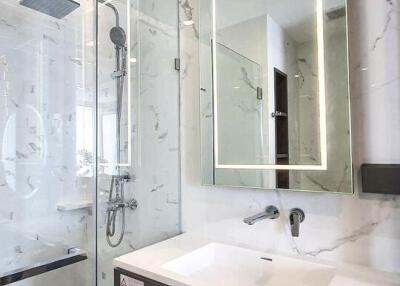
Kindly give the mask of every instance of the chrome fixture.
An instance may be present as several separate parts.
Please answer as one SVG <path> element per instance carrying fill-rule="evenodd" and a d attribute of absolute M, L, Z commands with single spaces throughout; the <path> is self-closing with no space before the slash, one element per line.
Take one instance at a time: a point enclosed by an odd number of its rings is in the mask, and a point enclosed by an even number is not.
<path fill-rule="evenodd" d="M 135 199 L 131 199 L 125 202 L 124 192 L 125 193 L 124 189 L 125 183 L 130 180 L 129 174 L 119 175 L 112 176 L 109 195 L 107 211 L 106 237 L 108 243 L 111 247 L 115 247 L 119 245 L 122 241 L 125 233 L 125 210 L 128 209 L 134 210 L 138 207 L 138 203 Z M 117 215 L 120 210 L 122 211 L 122 228 L 119 237 L 115 243 L 110 240 L 115 235 L 116 231 L 116 221 Z M 114 192 L 115 187 L 115 196 L 113 196 Z"/>
<path fill-rule="evenodd" d="M 37 11 L 58 19 L 61 19 L 68 15 L 81 6 L 78 2 L 71 0 L 21 0 L 20 5 L 24 6 Z"/>
<path fill-rule="evenodd" d="M 298 208 L 295 208 L 290 211 L 290 213 L 289 217 L 290 223 L 291 233 L 293 237 L 299 237 L 300 224 L 304 221 L 305 217 L 304 211 Z"/>
<path fill-rule="evenodd" d="M 138 206 L 136 199 L 131 199 L 125 202 L 125 185 L 130 179 L 129 174 L 122 174 L 120 166 L 121 160 L 121 126 L 122 100 L 124 92 L 124 84 L 127 73 L 127 49 L 126 42 L 127 38 L 124 29 L 120 25 L 119 12 L 115 6 L 103 0 L 98 0 L 99 3 L 103 4 L 113 10 L 115 17 L 115 25 L 109 32 L 111 42 L 114 44 L 115 52 L 115 70 L 111 73 L 111 77 L 115 82 L 115 88 L 117 100 L 116 140 L 116 150 L 117 154 L 115 175 L 112 176 L 109 195 L 107 212 L 106 235 L 108 244 L 112 247 L 116 247 L 120 245 L 123 240 L 125 232 L 125 213 L 126 209 L 135 210 Z M 116 220 L 119 212 L 121 212 L 121 230 L 115 242 L 110 239 L 116 235 Z"/>
<path fill-rule="evenodd" d="M 278 117 L 288 117 L 287 113 L 279 111 L 274 111 L 276 112 L 271 113 L 271 117 L 275 118 Z"/>
<path fill-rule="evenodd" d="M 276 219 L 278 218 L 280 213 L 279 212 L 278 208 L 274 206 L 267 206 L 264 211 L 258 214 L 248 217 L 243 220 L 245 224 L 252 225 L 261 220 L 268 219 Z"/>

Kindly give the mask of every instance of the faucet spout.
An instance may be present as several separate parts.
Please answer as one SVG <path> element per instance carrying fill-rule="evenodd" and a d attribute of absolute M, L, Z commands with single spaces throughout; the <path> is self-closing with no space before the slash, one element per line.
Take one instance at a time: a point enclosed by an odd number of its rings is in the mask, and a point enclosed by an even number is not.
<path fill-rule="evenodd" d="M 268 219 L 275 219 L 279 217 L 279 210 L 274 206 L 269 206 L 262 212 L 246 218 L 242 221 L 245 221 L 243 222 L 249 225 L 252 225 L 261 220 Z"/>

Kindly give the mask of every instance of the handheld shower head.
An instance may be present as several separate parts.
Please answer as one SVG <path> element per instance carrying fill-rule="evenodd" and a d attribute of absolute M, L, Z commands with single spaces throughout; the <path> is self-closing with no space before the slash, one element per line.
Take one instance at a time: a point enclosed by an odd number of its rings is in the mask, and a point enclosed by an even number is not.
<path fill-rule="evenodd" d="M 113 43 L 118 47 L 120 48 L 125 46 L 126 40 L 126 34 L 123 28 L 122 28 L 118 26 L 114 26 L 110 31 L 110 38 Z"/>

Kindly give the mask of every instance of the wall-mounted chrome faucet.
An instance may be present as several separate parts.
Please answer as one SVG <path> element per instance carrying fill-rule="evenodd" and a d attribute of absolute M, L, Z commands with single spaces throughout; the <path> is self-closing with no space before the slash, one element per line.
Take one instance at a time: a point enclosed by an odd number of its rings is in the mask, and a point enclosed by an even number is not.
<path fill-rule="evenodd" d="M 279 216 L 279 210 L 274 206 L 267 206 L 264 211 L 255 215 L 248 217 L 243 220 L 245 224 L 252 225 L 261 220 L 268 219 L 277 219 Z"/>
<path fill-rule="evenodd" d="M 291 233 L 293 237 L 299 237 L 300 224 L 304 221 L 305 217 L 304 211 L 298 208 L 295 208 L 290 211 L 290 213 L 289 217 L 290 223 Z"/>

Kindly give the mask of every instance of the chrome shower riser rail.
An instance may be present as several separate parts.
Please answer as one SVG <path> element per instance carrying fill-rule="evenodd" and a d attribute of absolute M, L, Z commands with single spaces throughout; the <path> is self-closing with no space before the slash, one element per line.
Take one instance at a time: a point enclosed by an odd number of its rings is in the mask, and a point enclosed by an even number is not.
<path fill-rule="evenodd" d="M 41 263 L 37 263 L 23 268 L 18 269 L 5 273 L 0 273 L 0 286 L 7 285 L 18 281 L 36 276 L 44 273 L 64 267 L 73 264 L 83 261 L 88 259 L 87 253 L 79 249 L 74 248 L 69 250 L 69 254 L 63 256 L 56 259 Z"/>

